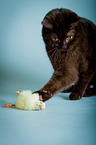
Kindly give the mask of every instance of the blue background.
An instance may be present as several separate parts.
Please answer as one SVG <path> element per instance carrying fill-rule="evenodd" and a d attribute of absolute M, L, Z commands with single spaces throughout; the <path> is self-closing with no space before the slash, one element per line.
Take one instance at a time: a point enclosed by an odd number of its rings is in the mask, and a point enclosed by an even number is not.
<path fill-rule="evenodd" d="M 62 7 L 70 9 L 77 13 L 79 16 L 88 18 L 96 24 L 96 4 L 95 0 L 34 0 L 0 0 L 0 145 L 28 145 L 90 145 L 96 145 L 96 96 L 88 98 L 83 98 L 78 101 L 70 101 L 68 97 L 69 94 L 59 94 L 54 96 L 53 98 L 46 102 L 46 108 L 41 111 L 24 111 L 13 108 L 3 108 L 4 104 L 9 103 L 16 103 L 17 96 L 15 93 L 16 90 L 22 91 L 24 89 L 29 89 L 33 91 L 40 89 L 50 78 L 53 72 L 53 69 L 48 58 L 46 54 L 45 47 L 42 37 L 41 31 L 42 27 L 41 22 L 48 11 L 52 10 L 54 8 L 60 8 Z"/>

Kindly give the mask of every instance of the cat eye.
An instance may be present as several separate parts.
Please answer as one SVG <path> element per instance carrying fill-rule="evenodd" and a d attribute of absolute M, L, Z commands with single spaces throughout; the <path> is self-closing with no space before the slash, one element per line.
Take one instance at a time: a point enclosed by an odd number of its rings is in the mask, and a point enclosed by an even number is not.
<path fill-rule="evenodd" d="M 59 42 L 59 39 L 57 37 L 53 37 L 52 40 L 54 42 Z"/>
<path fill-rule="evenodd" d="M 73 37 L 75 36 L 71 35 L 67 37 L 67 40 L 73 40 L 75 38 Z"/>

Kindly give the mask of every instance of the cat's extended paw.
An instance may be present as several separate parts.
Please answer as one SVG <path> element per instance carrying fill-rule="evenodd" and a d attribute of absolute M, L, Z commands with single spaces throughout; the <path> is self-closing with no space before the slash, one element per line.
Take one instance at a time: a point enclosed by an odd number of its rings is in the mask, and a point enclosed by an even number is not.
<path fill-rule="evenodd" d="M 72 100 L 79 100 L 83 97 L 78 93 L 71 93 L 69 97 L 71 101 Z"/>
<path fill-rule="evenodd" d="M 48 100 L 52 97 L 52 94 L 48 91 L 44 90 L 40 90 L 33 93 L 38 93 L 40 97 L 40 101 L 41 100 L 44 102 Z"/>

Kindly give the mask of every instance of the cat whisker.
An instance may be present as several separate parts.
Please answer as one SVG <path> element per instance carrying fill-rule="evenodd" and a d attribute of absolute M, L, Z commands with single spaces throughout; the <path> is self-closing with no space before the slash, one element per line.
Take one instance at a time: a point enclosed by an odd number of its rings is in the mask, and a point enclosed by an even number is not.
<path fill-rule="evenodd" d="M 57 51 L 56 56 L 57 56 L 57 60 L 59 60 L 59 51 Z"/>
<path fill-rule="evenodd" d="M 61 60 L 61 58 L 60 55 L 61 57 L 61 52 L 59 51 L 57 51 L 57 60 Z"/>
<path fill-rule="evenodd" d="M 55 50 L 54 48 L 49 51 L 47 52 L 50 53 Z"/>
<path fill-rule="evenodd" d="M 61 54 L 61 51 L 58 51 L 58 56 L 61 61 L 61 56 L 60 58 Z"/>
<path fill-rule="evenodd" d="M 54 58 L 54 64 L 58 63 L 57 62 L 57 61 L 61 61 L 59 60 L 60 58 L 60 52 L 58 51 L 56 51 Z"/>
<path fill-rule="evenodd" d="M 53 59 L 56 53 L 56 50 L 54 50 L 54 51 L 50 57 L 53 61 Z"/>

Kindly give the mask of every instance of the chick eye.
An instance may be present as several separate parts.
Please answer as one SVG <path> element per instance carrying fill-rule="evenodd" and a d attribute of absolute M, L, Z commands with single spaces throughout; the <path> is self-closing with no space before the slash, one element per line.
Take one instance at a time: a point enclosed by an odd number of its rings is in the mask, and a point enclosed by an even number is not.
<path fill-rule="evenodd" d="M 52 40 L 54 42 L 59 42 L 59 39 L 57 37 L 53 37 Z"/>
<path fill-rule="evenodd" d="M 73 40 L 74 38 L 75 37 L 71 35 L 67 37 L 67 40 Z"/>

